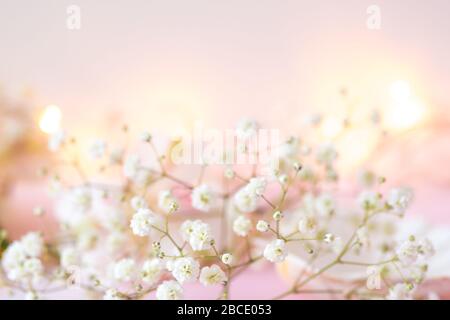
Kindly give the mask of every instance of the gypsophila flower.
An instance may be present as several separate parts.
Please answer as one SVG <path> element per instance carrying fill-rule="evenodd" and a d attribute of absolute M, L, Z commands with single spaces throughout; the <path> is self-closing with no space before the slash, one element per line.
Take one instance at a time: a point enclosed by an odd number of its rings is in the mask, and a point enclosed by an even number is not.
<path fill-rule="evenodd" d="M 78 255 L 76 251 L 73 247 L 69 247 L 62 249 L 60 255 L 60 263 L 63 268 L 68 268 L 73 266 L 77 264 L 78 260 Z"/>
<path fill-rule="evenodd" d="M 163 269 L 163 265 L 159 259 L 149 259 L 144 262 L 142 267 L 141 272 L 142 281 L 148 284 L 153 284 L 157 282 L 162 273 Z"/>
<path fill-rule="evenodd" d="M 174 281 L 175 280 L 171 280 L 169 281 L 165 281 L 161 284 L 158 287 L 156 293 L 156 298 L 159 300 L 178 300 L 183 299 L 183 289 L 178 282 Z"/>
<path fill-rule="evenodd" d="M 263 220 L 259 220 L 257 223 L 256 227 L 257 231 L 262 232 L 267 232 L 269 229 L 269 224 L 268 222 Z"/>
<path fill-rule="evenodd" d="M 233 259 L 234 259 L 232 254 L 228 253 L 224 253 L 221 257 L 221 261 L 225 264 L 227 265 L 231 265 L 233 263 Z"/>
<path fill-rule="evenodd" d="M 164 211 L 163 212 L 167 213 L 171 213 L 175 212 L 178 208 L 179 204 L 177 200 L 172 194 L 169 190 L 164 190 L 159 193 L 158 204 L 159 208 Z"/>
<path fill-rule="evenodd" d="M 213 264 L 213 265 L 202 268 L 200 275 L 200 283 L 206 286 L 224 283 L 225 282 L 227 281 L 227 277 L 225 273 L 220 267 L 215 264 Z"/>
<path fill-rule="evenodd" d="M 198 262 L 194 259 L 189 257 L 183 258 L 178 258 L 174 260 L 171 267 L 173 275 L 178 282 L 182 284 L 186 282 L 191 282 L 197 279 L 200 271 L 200 266 Z"/>
<path fill-rule="evenodd" d="M 285 241 L 280 239 L 276 239 L 268 244 L 265 248 L 263 254 L 265 258 L 271 262 L 275 263 L 284 261 L 287 256 L 286 246 Z"/>
<path fill-rule="evenodd" d="M 130 202 L 131 206 L 134 210 L 145 209 L 149 208 L 148 207 L 146 200 L 143 197 L 139 196 L 134 196 L 131 200 Z"/>
<path fill-rule="evenodd" d="M 125 295 L 124 295 L 115 289 L 108 289 L 105 293 L 103 297 L 104 300 L 126 300 L 126 299 Z"/>
<path fill-rule="evenodd" d="M 106 151 L 106 146 L 107 148 L 106 142 L 103 140 L 99 139 L 92 142 L 91 143 L 88 149 L 88 152 L 91 158 L 96 159 L 103 157 Z"/>
<path fill-rule="evenodd" d="M 267 185 L 267 179 L 264 177 L 257 177 L 255 178 L 251 178 L 249 182 L 246 186 L 245 188 L 252 194 L 254 194 L 256 196 L 262 196 L 264 192 Z"/>
<path fill-rule="evenodd" d="M 125 258 L 115 263 L 113 271 L 115 279 L 121 281 L 129 281 L 133 278 L 136 266 L 136 264 L 134 260 L 129 258 Z"/>
<path fill-rule="evenodd" d="M 25 300 L 39 300 L 39 298 L 38 294 L 34 291 L 30 291 L 26 292 L 25 296 Z"/>
<path fill-rule="evenodd" d="M 312 216 L 311 216 L 304 214 L 300 216 L 298 223 L 298 230 L 300 234 L 307 235 L 313 235 L 317 232 L 318 224 L 317 220 Z"/>
<path fill-rule="evenodd" d="M 195 251 L 208 250 L 211 246 L 211 242 L 213 239 L 210 227 L 209 225 L 199 220 L 195 220 L 192 226 L 192 231 L 189 237 L 189 243 L 192 249 Z"/>
<path fill-rule="evenodd" d="M 243 237 L 247 236 L 252 227 L 252 225 L 251 220 L 242 215 L 240 215 L 234 220 L 233 225 L 233 231 L 238 235 L 242 237 Z"/>
<path fill-rule="evenodd" d="M 139 209 L 133 216 L 130 223 L 130 226 L 134 234 L 140 236 L 147 236 L 151 234 L 152 228 L 153 225 L 156 224 L 157 219 L 155 214 L 151 211 L 148 209 Z"/>
<path fill-rule="evenodd" d="M 247 189 L 245 188 L 240 189 L 235 195 L 233 199 L 234 203 L 238 210 L 244 213 L 249 213 L 255 211 L 257 207 L 257 197 L 251 192 Z"/>
<path fill-rule="evenodd" d="M 390 288 L 389 291 L 387 298 L 389 300 L 411 300 L 412 298 L 412 291 L 408 285 L 404 283 L 399 283 Z"/>
<path fill-rule="evenodd" d="M 393 212 L 397 213 L 395 214 L 403 215 L 406 209 L 407 209 L 411 202 L 413 197 L 413 194 L 411 190 L 407 188 L 395 188 L 390 191 L 387 201 L 388 205 L 392 207 Z"/>
<path fill-rule="evenodd" d="M 40 260 L 40 257 L 44 250 L 44 244 L 41 235 L 38 233 L 33 232 L 26 235 L 19 240 L 10 244 L 3 254 L 1 262 L 7 276 L 10 280 L 17 281 L 38 278 L 43 271 L 43 266 Z"/>
<path fill-rule="evenodd" d="M 380 208 L 381 204 L 381 196 L 379 193 L 372 191 L 362 191 L 358 197 L 358 203 L 361 208 L 366 211 L 372 211 L 377 209 Z"/>
<path fill-rule="evenodd" d="M 211 189 L 208 185 L 202 184 L 202 185 L 195 187 L 192 192 L 192 205 L 194 208 L 204 212 L 208 212 L 211 209 L 215 202 L 215 196 Z"/>
<path fill-rule="evenodd" d="M 44 242 L 42 237 L 40 233 L 36 232 L 30 232 L 21 238 L 20 242 L 21 244 L 25 254 L 32 257 L 37 257 L 41 255 L 43 251 L 44 247 Z"/>

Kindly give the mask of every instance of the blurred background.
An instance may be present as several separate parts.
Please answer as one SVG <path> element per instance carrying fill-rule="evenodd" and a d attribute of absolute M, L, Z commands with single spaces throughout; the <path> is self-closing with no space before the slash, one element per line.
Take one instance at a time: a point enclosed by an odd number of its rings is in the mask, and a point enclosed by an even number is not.
<path fill-rule="evenodd" d="M 402 0 L 281 1 L 269 0 L 223 1 L 83 0 L 0 0 L 0 81 L 4 104 L 14 114 L 18 104 L 31 106 L 22 127 L 36 139 L 62 126 L 78 137 L 110 137 L 125 123 L 135 132 L 146 129 L 166 135 L 190 129 L 198 120 L 213 128 L 231 128 L 238 119 L 247 116 L 257 118 L 265 127 L 280 129 L 287 134 L 301 135 L 306 118 L 319 113 L 323 115 L 319 131 L 321 140 L 339 140 L 341 148 L 341 164 L 348 177 L 355 177 L 359 167 L 369 167 L 388 177 L 392 184 L 410 185 L 416 189 L 416 213 L 438 222 L 450 221 L 448 207 L 450 200 L 449 140 L 450 96 L 450 42 L 449 0 L 418 1 Z M 9 177 L 29 176 L 40 161 L 34 159 L 36 149 L 30 148 L 9 172 Z M 17 199 L 36 191 L 21 179 L 11 189 L 11 197 L 22 206 L 32 206 Z M 81 28 L 74 30 L 67 27 L 68 9 L 71 4 L 80 8 Z M 369 117 L 381 118 L 386 135 L 381 138 L 367 123 Z M 367 24 L 374 14 L 369 8 L 373 4 L 378 11 L 379 26 L 374 29 Z M 16 220 L 8 218 L 30 210 L 5 210 L 3 224 Z M 3 130 L 17 134 L 17 126 L 3 125 Z M 345 135 L 341 134 L 349 118 L 352 124 Z M 12 151 L 9 156 L 16 156 L 19 151 Z M 26 229 L 21 221 L 19 231 Z"/>

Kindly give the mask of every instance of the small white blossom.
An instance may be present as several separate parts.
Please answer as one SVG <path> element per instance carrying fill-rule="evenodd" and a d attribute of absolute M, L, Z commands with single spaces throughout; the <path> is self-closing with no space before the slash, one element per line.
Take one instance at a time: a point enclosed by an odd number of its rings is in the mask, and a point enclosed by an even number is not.
<path fill-rule="evenodd" d="M 126 297 L 121 293 L 115 289 L 108 289 L 105 293 L 103 297 L 104 300 L 126 300 Z"/>
<path fill-rule="evenodd" d="M 175 212 L 178 208 L 179 204 L 177 200 L 169 190 L 164 190 L 159 193 L 158 204 L 159 208 L 165 212 L 166 213 L 171 213 Z"/>
<path fill-rule="evenodd" d="M 299 218 L 298 227 L 298 231 L 303 235 L 314 235 L 317 231 L 318 223 L 316 219 L 314 217 L 304 214 Z"/>
<path fill-rule="evenodd" d="M 163 265 L 159 259 L 150 259 L 145 261 L 142 267 L 141 272 L 142 281 L 148 284 L 153 284 L 157 282 L 163 270 Z"/>
<path fill-rule="evenodd" d="M 242 237 L 243 237 L 247 236 L 252 227 L 251 220 L 242 215 L 240 215 L 234 220 L 233 225 L 233 231 L 238 235 Z"/>
<path fill-rule="evenodd" d="M 233 259 L 234 259 L 233 255 L 229 253 L 225 253 L 221 256 L 221 260 L 224 264 L 229 265 L 231 265 L 233 263 Z"/>
<path fill-rule="evenodd" d="M 60 254 L 60 263 L 63 268 L 68 268 L 77 264 L 78 260 L 78 255 L 75 249 L 71 247 L 67 247 L 62 250 Z"/>
<path fill-rule="evenodd" d="M 233 198 L 234 203 L 238 210 L 244 213 L 249 213 L 255 211 L 257 207 L 257 197 L 251 192 L 247 189 L 246 188 L 242 188 L 237 192 Z"/>
<path fill-rule="evenodd" d="M 251 178 L 249 182 L 246 186 L 245 188 L 252 194 L 254 194 L 256 196 L 262 196 L 264 192 L 267 185 L 267 179 L 264 177 L 257 177 L 255 178 Z"/>
<path fill-rule="evenodd" d="M 37 257 L 41 255 L 43 251 L 44 247 L 44 242 L 42 237 L 40 233 L 36 232 L 31 232 L 22 237 L 20 242 L 24 251 L 25 254 L 32 257 Z"/>
<path fill-rule="evenodd" d="M 213 240 L 211 230 L 209 225 L 199 220 L 198 220 L 193 223 L 193 227 L 192 232 L 189 238 L 189 243 L 192 249 L 195 251 L 207 250 L 207 249 L 211 248 L 211 241 Z"/>
<path fill-rule="evenodd" d="M 208 212 L 211 209 L 215 202 L 216 198 L 210 187 L 208 185 L 202 184 L 202 185 L 195 187 L 192 192 L 192 205 L 194 208 L 204 212 Z"/>
<path fill-rule="evenodd" d="M 156 293 L 156 298 L 159 300 L 178 300 L 183 299 L 183 290 L 179 283 L 173 280 L 169 280 L 171 281 L 165 281 L 160 285 L 158 287 Z"/>
<path fill-rule="evenodd" d="M 213 264 L 213 265 L 202 268 L 200 275 L 200 283 L 206 286 L 224 283 L 225 282 L 227 281 L 227 277 L 225 273 L 220 267 L 215 264 Z"/>
<path fill-rule="evenodd" d="M 411 190 L 407 188 L 397 188 L 391 190 L 388 196 L 387 202 L 388 204 L 396 214 L 403 215 L 410 204 L 412 200 L 413 196 L 413 194 Z"/>
<path fill-rule="evenodd" d="M 262 232 L 267 232 L 269 229 L 269 224 L 268 222 L 263 220 L 259 220 L 257 223 L 256 227 L 257 231 Z"/>
<path fill-rule="evenodd" d="M 381 207 L 381 196 L 379 193 L 372 191 L 362 191 L 358 197 L 358 203 L 361 208 L 366 211 L 376 210 L 377 209 Z"/>
<path fill-rule="evenodd" d="M 114 273 L 114 277 L 116 280 L 125 281 L 129 281 L 133 278 L 135 269 L 136 268 L 136 264 L 134 260 L 129 258 L 125 258 L 115 263 L 113 273 Z"/>
<path fill-rule="evenodd" d="M 139 209 L 133 216 L 130 223 L 130 226 L 134 234 L 138 235 L 139 236 L 149 236 L 152 230 L 152 226 L 156 224 L 157 218 L 155 214 L 151 211 L 148 209 Z"/>
<path fill-rule="evenodd" d="M 175 259 L 172 266 L 171 265 L 173 275 L 178 282 L 182 284 L 186 282 L 190 282 L 197 279 L 200 271 L 200 266 L 198 262 L 192 258 L 188 257 L 179 258 Z"/>
<path fill-rule="evenodd" d="M 389 292 L 387 298 L 389 300 L 411 300 L 412 298 L 412 291 L 408 285 L 404 283 L 399 283 L 395 285 L 389 290 Z"/>
<path fill-rule="evenodd" d="M 275 263 L 284 261 L 287 256 L 286 246 L 284 241 L 280 239 L 276 239 L 268 244 L 265 248 L 263 253 L 265 258 L 271 262 Z"/>

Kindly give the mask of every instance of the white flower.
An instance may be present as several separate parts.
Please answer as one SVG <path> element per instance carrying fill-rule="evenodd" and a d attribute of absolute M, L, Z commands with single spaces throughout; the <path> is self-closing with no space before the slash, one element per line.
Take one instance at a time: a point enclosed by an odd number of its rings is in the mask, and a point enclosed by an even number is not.
<path fill-rule="evenodd" d="M 1 260 L 2 266 L 5 271 L 7 277 L 11 280 L 16 281 L 39 277 L 43 271 L 43 266 L 41 260 L 39 259 L 44 250 L 44 244 L 42 238 L 39 233 L 31 232 L 26 235 L 19 240 L 14 242 L 9 245 L 3 254 Z"/>
<path fill-rule="evenodd" d="M 52 134 L 49 139 L 48 143 L 48 147 L 50 151 L 55 152 L 64 144 L 66 139 L 66 135 L 64 131 L 60 130 L 58 130 L 58 131 Z"/>
<path fill-rule="evenodd" d="M 62 250 L 60 254 L 60 263 L 63 268 L 68 268 L 77 264 L 78 260 L 78 257 L 77 253 L 75 249 L 71 247 L 67 247 Z"/>
<path fill-rule="evenodd" d="M 419 252 L 417 242 L 411 239 L 408 239 L 400 244 L 396 250 L 397 257 L 404 266 L 408 266 L 414 264 L 417 260 L 419 257 Z"/>
<path fill-rule="evenodd" d="M 107 148 L 106 142 L 103 140 L 102 140 L 99 139 L 92 142 L 91 143 L 88 149 L 88 152 L 91 158 L 96 159 L 103 157 L 106 151 L 106 146 Z"/>
<path fill-rule="evenodd" d="M 77 187 L 71 191 L 67 200 L 68 201 L 67 205 L 74 214 L 83 214 L 90 210 L 93 202 L 91 189 L 86 187 Z"/>
<path fill-rule="evenodd" d="M 44 242 L 42 237 L 40 233 L 36 232 L 31 232 L 22 237 L 20 241 L 25 254 L 32 257 L 37 257 L 41 255 L 43 251 L 44 247 Z"/>
<path fill-rule="evenodd" d="M 178 208 L 179 204 L 176 198 L 174 197 L 170 191 L 166 190 L 159 192 L 158 204 L 159 208 L 163 210 L 166 213 L 171 213 L 175 212 Z"/>
<path fill-rule="evenodd" d="M 303 235 L 314 235 L 317 231 L 317 225 L 318 225 L 317 221 L 314 217 L 304 214 L 299 218 L 298 227 L 298 231 Z"/>
<path fill-rule="evenodd" d="M 157 218 L 155 214 L 151 211 L 148 209 L 139 209 L 133 216 L 130 223 L 130 226 L 134 234 L 140 236 L 149 236 L 152 230 L 152 225 L 156 225 Z"/>
<path fill-rule="evenodd" d="M 185 220 L 181 225 L 180 230 L 182 237 L 184 241 L 190 241 L 191 234 L 193 233 L 195 223 L 202 223 L 201 220 L 191 221 L 193 220 Z"/>
<path fill-rule="evenodd" d="M 412 291 L 409 287 L 409 286 L 404 283 L 398 283 L 391 288 L 387 297 L 388 300 L 411 300 L 412 298 Z"/>
<path fill-rule="evenodd" d="M 259 220 L 257 223 L 256 227 L 257 231 L 262 232 L 267 232 L 269 229 L 269 224 L 268 222 L 263 220 Z"/>
<path fill-rule="evenodd" d="M 238 210 L 244 213 L 248 213 L 256 210 L 257 206 L 257 197 L 251 192 L 247 189 L 245 188 L 241 188 L 235 195 L 233 199 L 236 206 Z"/>
<path fill-rule="evenodd" d="M 358 197 L 358 203 L 361 208 L 366 211 L 376 210 L 377 209 L 381 207 L 381 196 L 379 193 L 372 191 L 362 191 Z"/>
<path fill-rule="evenodd" d="M 115 289 L 108 289 L 105 293 L 103 297 L 104 300 L 126 300 L 126 297 L 121 293 Z"/>
<path fill-rule="evenodd" d="M 338 156 L 337 152 L 335 148 L 332 143 L 328 143 L 320 146 L 317 151 L 316 157 L 319 163 L 329 166 L 331 166 L 333 162 Z"/>
<path fill-rule="evenodd" d="M 192 191 L 192 206 L 197 209 L 204 212 L 208 212 L 214 204 L 215 202 L 215 196 L 211 189 L 208 185 L 202 184 L 202 185 L 195 187 Z"/>
<path fill-rule="evenodd" d="M 396 214 L 403 215 L 406 209 L 407 209 L 411 202 L 413 197 L 413 194 L 411 190 L 407 188 L 395 188 L 390 191 L 387 201 L 388 205 L 392 207 L 392 209 Z"/>
<path fill-rule="evenodd" d="M 142 132 L 140 137 L 141 141 L 146 142 L 150 142 L 152 140 L 152 136 L 149 132 L 145 131 L 143 132 Z"/>
<path fill-rule="evenodd" d="M 26 293 L 24 299 L 27 300 L 39 300 L 39 297 L 35 291 L 29 291 L 27 292 Z"/>
<path fill-rule="evenodd" d="M 179 283 L 173 280 L 169 280 L 171 281 L 165 281 L 160 285 L 158 287 L 156 293 L 156 298 L 159 300 L 179 300 L 183 298 L 183 290 Z"/>
<path fill-rule="evenodd" d="M 236 127 L 236 134 L 239 139 L 247 139 L 253 136 L 257 133 L 259 127 L 257 122 L 256 121 L 252 119 L 244 118 L 239 121 Z"/>
<path fill-rule="evenodd" d="M 197 279 L 200 271 L 200 266 L 198 262 L 192 258 L 188 257 L 179 258 L 175 259 L 172 266 L 171 265 L 173 275 L 178 282 L 182 284 L 185 282 L 193 281 Z"/>
<path fill-rule="evenodd" d="M 215 264 L 213 264 L 213 265 L 202 268 L 200 275 L 200 283 L 204 285 L 205 286 L 223 283 L 227 281 L 227 277 L 225 273 L 220 267 Z"/>
<path fill-rule="evenodd" d="M 257 196 L 262 196 L 264 192 L 267 185 L 267 179 L 264 177 L 257 177 L 255 178 L 251 178 L 249 182 L 246 186 L 245 188 L 252 194 L 256 195 Z"/>
<path fill-rule="evenodd" d="M 209 225 L 197 219 L 192 226 L 192 231 L 189 238 L 189 243 L 193 250 L 195 251 L 208 250 L 211 246 L 211 241 L 213 240 L 211 232 Z"/>
<path fill-rule="evenodd" d="M 315 208 L 318 214 L 321 216 L 325 217 L 331 215 L 335 210 L 335 202 L 332 196 L 328 194 L 321 194 L 320 196 L 315 199 Z"/>
<path fill-rule="evenodd" d="M 144 209 L 148 208 L 147 202 L 146 201 L 143 197 L 139 196 L 134 196 L 131 200 L 130 202 L 131 206 L 134 210 Z"/>
<path fill-rule="evenodd" d="M 142 281 L 148 284 L 153 284 L 157 282 L 163 270 L 163 265 L 159 259 L 150 259 L 145 261 L 142 267 L 141 273 L 142 279 Z"/>
<path fill-rule="evenodd" d="M 136 265 L 136 264 L 134 260 L 129 258 L 125 258 L 115 263 L 113 272 L 115 280 L 126 281 L 130 281 L 133 277 Z"/>
<path fill-rule="evenodd" d="M 264 257 L 271 262 L 280 262 L 284 261 L 287 256 L 287 252 L 285 246 L 285 241 L 284 241 L 280 239 L 276 239 L 268 244 L 265 248 L 264 251 Z"/>
<path fill-rule="evenodd" d="M 242 237 L 243 237 L 247 236 L 252 227 L 251 220 L 242 215 L 240 215 L 234 220 L 233 225 L 233 231 L 238 235 Z"/>
<path fill-rule="evenodd" d="M 419 254 L 422 259 L 426 259 L 429 258 L 435 254 L 435 250 L 433 245 L 429 239 L 425 238 L 418 241 L 417 245 Z"/>
<path fill-rule="evenodd" d="M 233 259 L 234 259 L 232 254 L 228 253 L 224 253 L 221 257 L 221 261 L 225 264 L 227 265 L 231 265 L 233 261 Z"/>
<path fill-rule="evenodd" d="M 36 276 L 40 275 L 43 271 L 43 266 L 41 260 L 37 258 L 27 258 L 23 263 L 23 269 L 25 273 L 29 275 Z"/>
<path fill-rule="evenodd" d="M 398 258 L 403 266 L 410 266 L 418 262 L 423 262 L 427 259 L 434 255 L 435 251 L 433 245 L 427 238 L 417 241 L 414 237 L 410 237 L 409 239 L 401 243 L 397 248 L 396 253 Z"/>

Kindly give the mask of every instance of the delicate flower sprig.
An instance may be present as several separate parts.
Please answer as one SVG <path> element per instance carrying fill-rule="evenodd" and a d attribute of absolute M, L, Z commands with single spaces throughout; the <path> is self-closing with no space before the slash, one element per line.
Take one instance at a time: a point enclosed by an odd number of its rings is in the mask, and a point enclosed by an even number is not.
<path fill-rule="evenodd" d="M 199 165 L 198 177 L 188 180 L 178 176 L 179 172 L 166 156 L 159 153 L 149 132 L 142 134 L 141 141 L 154 158 L 154 165 L 145 165 L 141 156 L 125 153 L 126 148 L 112 148 L 103 140 L 96 140 L 87 148 L 91 161 L 98 161 L 101 174 L 115 167 L 121 172 L 115 183 L 102 183 L 95 181 L 97 174 L 88 175 L 73 151 L 78 142 L 59 131 L 50 140 L 49 147 L 53 150 L 60 149 L 66 158 L 62 162 L 71 166 L 78 175 L 79 182 L 64 182 L 62 173 L 47 170 L 56 202 L 56 214 L 61 225 L 59 236 L 45 244 L 39 234 L 31 233 L 8 246 L 2 257 L 2 272 L 13 288 L 27 292 L 29 297 L 36 298 L 52 289 L 63 289 L 74 284 L 105 299 L 142 299 L 154 292 L 157 299 L 183 299 L 185 283 L 199 282 L 205 286 L 222 286 L 221 299 L 231 298 L 230 284 L 236 276 L 257 262 L 280 264 L 288 263 L 291 256 L 304 256 L 305 266 L 299 270 L 288 291 L 276 295 L 277 299 L 298 293 L 339 294 L 345 298 L 383 297 L 393 299 L 413 297 L 414 291 L 425 279 L 427 260 L 435 253 L 430 241 L 412 236 L 397 244 L 379 225 L 386 223 L 385 217 L 399 219 L 404 215 L 412 199 L 412 191 L 398 187 L 385 194 L 371 189 L 362 192 L 355 198 L 356 214 L 349 214 L 339 204 L 339 199 L 328 186 L 339 179 L 335 166 L 339 154 L 332 144 L 327 143 L 314 148 L 304 145 L 298 138 L 290 138 L 278 146 L 277 158 L 263 166 L 253 166 L 250 173 L 241 172 L 239 166 L 226 166 L 220 183 L 205 182 L 207 164 Z M 365 275 L 361 276 L 355 288 L 314 289 L 314 282 L 324 274 L 332 271 L 338 266 L 367 270 L 370 280 L 375 279 L 375 289 L 366 285 Z M 237 135 L 248 140 L 259 128 L 255 121 L 245 120 L 238 125 Z M 361 260 L 368 255 L 377 259 L 372 261 Z M 123 131 L 128 136 L 128 127 Z"/>

